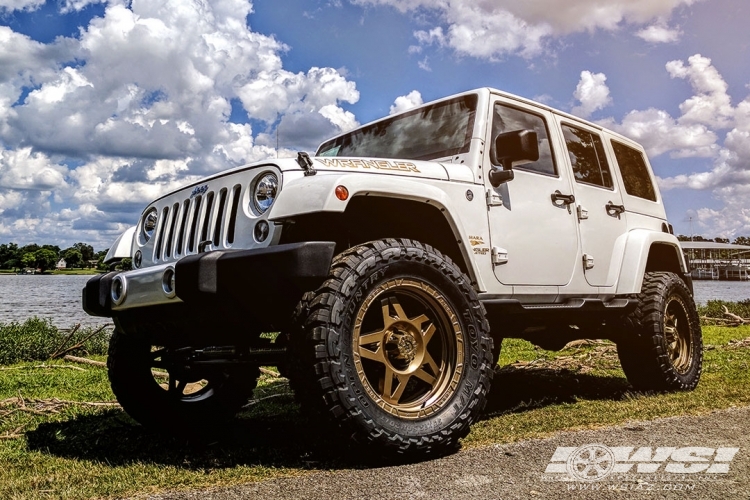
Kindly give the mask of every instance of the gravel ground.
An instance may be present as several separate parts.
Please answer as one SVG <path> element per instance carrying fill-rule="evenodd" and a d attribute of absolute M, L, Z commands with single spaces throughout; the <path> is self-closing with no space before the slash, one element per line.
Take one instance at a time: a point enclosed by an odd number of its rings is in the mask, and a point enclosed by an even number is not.
<path fill-rule="evenodd" d="M 387 499 L 400 500 L 423 499 L 482 499 L 575 498 L 618 499 L 645 498 L 750 499 L 750 407 L 717 411 L 701 417 L 676 417 L 640 422 L 588 431 L 564 432 L 547 439 L 522 441 L 517 443 L 469 449 L 448 457 L 416 464 L 369 469 L 314 472 L 302 476 L 272 480 L 226 488 L 164 493 L 150 498 L 154 500 L 305 499 L 337 500 L 342 499 Z M 604 458 L 600 465 L 601 480 L 573 482 L 558 451 L 557 469 L 562 473 L 544 473 L 558 447 L 569 447 L 568 455 L 573 458 L 589 458 L 588 450 L 580 454 L 571 449 L 593 444 L 604 445 L 597 448 Z M 661 463 L 652 455 L 651 467 L 658 467 L 656 474 L 638 473 L 635 464 L 627 476 L 610 469 L 610 464 L 628 467 L 622 463 L 644 446 L 651 449 L 638 451 L 639 458 L 655 452 L 658 447 L 695 447 L 712 448 L 696 453 L 708 457 L 705 461 L 686 462 L 691 458 L 672 456 Z M 675 458 L 690 467 L 704 469 L 707 464 L 723 464 L 719 468 L 728 466 L 728 473 L 670 473 L 665 470 L 671 462 L 676 468 Z M 717 448 L 739 448 L 732 460 L 721 462 L 711 453 Z"/>

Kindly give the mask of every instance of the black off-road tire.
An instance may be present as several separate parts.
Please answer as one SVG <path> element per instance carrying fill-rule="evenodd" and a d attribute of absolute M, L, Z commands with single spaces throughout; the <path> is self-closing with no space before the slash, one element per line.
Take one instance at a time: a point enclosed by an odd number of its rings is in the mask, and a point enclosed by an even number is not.
<path fill-rule="evenodd" d="M 627 378 L 633 387 L 639 390 L 672 391 L 682 391 L 693 390 L 698 384 L 702 370 L 703 348 L 701 327 L 693 298 L 687 286 L 677 274 L 669 272 L 650 272 L 645 274 L 641 292 L 638 296 L 638 307 L 625 319 L 620 338 L 617 343 L 618 355 Z"/>
<path fill-rule="evenodd" d="M 210 372 L 192 375 L 189 381 L 198 378 L 208 383 L 202 389 L 189 393 L 190 387 L 185 385 L 188 379 L 170 368 L 167 356 L 156 356 L 155 348 L 142 336 L 136 333 L 126 333 L 116 327 L 110 342 L 107 363 L 110 385 L 119 403 L 128 414 L 145 427 L 191 439 L 201 440 L 218 431 L 216 425 L 231 419 L 249 399 L 255 387 L 259 373 L 258 367 L 244 367 L 240 369 L 215 369 Z M 154 377 L 152 367 L 165 368 L 167 377 Z"/>
<path fill-rule="evenodd" d="M 350 438 L 379 456 L 439 455 L 454 450 L 483 410 L 493 374 L 493 346 L 485 311 L 468 279 L 452 261 L 430 246 L 406 239 L 386 239 L 360 245 L 343 252 L 334 259 L 328 280 L 315 292 L 306 294 L 298 307 L 299 329 L 291 334 L 292 365 L 290 383 L 304 409 L 314 416 L 323 417 L 342 438 Z"/>

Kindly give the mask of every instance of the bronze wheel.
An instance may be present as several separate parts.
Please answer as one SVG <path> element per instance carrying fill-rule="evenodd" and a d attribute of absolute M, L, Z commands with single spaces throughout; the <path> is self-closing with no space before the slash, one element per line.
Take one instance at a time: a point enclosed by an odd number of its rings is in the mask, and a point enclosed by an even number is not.
<path fill-rule="evenodd" d="M 290 340 L 294 356 L 289 381 L 304 409 L 333 423 L 342 436 L 373 448 L 377 455 L 408 454 L 439 454 L 454 449 L 484 408 L 492 376 L 492 344 L 484 309 L 468 279 L 450 260 L 431 247 L 409 240 L 388 239 L 359 245 L 334 258 L 329 278 L 320 289 L 304 298 L 297 312 L 305 317 L 298 331 L 292 334 Z"/>
<path fill-rule="evenodd" d="M 464 360 L 463 335 L 455 313 L 438 291 L 427 283 L 412 279 L 389 280 L 372 291 L 362 303 L 356 315 L 352 341 L 355 368 L 365 391 L 378 406 L 395 415 L 411 419 L 423 417 L 443 407 L 453 394 L 462 376 Z"/>
<path fill-rule="evenodd" d="M 625 319 L 618 341 L 618 355 L 629 382 L 636 388 L 642 390 L 692 390 L 697 386 L 702 370 L 702 336 L 697 311 L 690 291 L 678 275 L 668 272 L 650 272 L 645 275 L 636 310 Z"/>
<path fill-rule="evenodd" d="M 679 295 L 673 295 L 668 298 L 664 314 L 664 327 L 665 341 L 669 358 L 672 365 L 677 372 L 684 375 L 690 368 L 693 355 L 693 345 L 687 310 L 687 306 Z"/>

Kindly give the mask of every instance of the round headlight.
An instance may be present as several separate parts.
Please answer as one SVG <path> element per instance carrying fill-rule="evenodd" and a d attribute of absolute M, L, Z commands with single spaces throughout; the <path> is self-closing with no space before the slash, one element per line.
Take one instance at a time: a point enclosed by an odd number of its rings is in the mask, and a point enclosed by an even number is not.
<path fill-rule="evenodd" d="M 156 227 L 158 219 L 158 213 L 156 208 L 152 208 L 144 215 L 141 232 L 144 242 L 144 244 L 149 241 L 151 237 L 152 237 Z"/>
<path fill-rule="evenodd" d="M 277 194 L 278 184 L 278 180 L 275 174 L 271 173 L 266 173 L 261 176 L 256 183 L 253 195 L 253 203 L 256 211 L 261 214 L 268 210 L 273 203 Z"/>

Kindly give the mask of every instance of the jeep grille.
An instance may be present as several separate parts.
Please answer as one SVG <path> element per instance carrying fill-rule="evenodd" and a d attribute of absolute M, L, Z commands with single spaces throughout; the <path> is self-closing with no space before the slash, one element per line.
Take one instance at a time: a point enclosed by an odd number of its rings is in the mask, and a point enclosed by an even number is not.
<path fill-rule="evenodd" d="M 218 192 L 209 191 L 163 207 L 159 219 L 154 249 L 154 261 L 162 261 L 175 260 L 187 254 L 195 253 L 210 245 L 213 249 L 231 246 L 234 242 L 236 222 L 240 199 L 241 186 L 237 184 L 230 189 L 222 188 Z"/>

